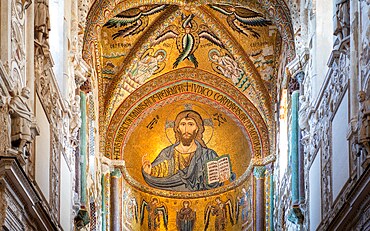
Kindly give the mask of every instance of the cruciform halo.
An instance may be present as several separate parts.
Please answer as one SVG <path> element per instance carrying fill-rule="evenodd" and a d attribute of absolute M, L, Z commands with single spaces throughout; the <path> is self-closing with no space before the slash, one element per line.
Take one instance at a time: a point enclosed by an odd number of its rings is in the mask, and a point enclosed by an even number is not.
<path fill-rule="evenodd" d="M 203 139 L 206 145 L 207 144 L 208 144 L 211 139 L 212 139 L 214 131 L 214 125 L 211 117 L 208 112 L 201 107 L 197 105 L 191 104 L 184 104 L 183 106 L 179 106 L 172 111 L 176 111 L 179 113 L 182 111 L 187 110 L 191 110 L 195 111 L 201 115 L 203 122 L 204 126 Z M 175 144 L 176 141 L 173 129 L 175 125 L 175 118 L 171 119 L 170 121 L 169 116 L 167 116 L 165 124 L 165 133 L 168 140 L 171 144 Z"/>

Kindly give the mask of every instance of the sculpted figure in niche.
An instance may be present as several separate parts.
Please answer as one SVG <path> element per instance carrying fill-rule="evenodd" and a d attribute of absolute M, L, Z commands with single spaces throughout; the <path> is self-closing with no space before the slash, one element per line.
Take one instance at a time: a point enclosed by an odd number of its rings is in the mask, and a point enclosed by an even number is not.
<path fill-rule="evenodd" d="M 0 141 L 1 139 L 0 146 L 0 154 L 1 152 L 5 153 L 8 145 L 9 145 L 9 138 L 10 140 L 9 134 L 10 128 L 9 124 L 8 105 L 8 98 L 0 94 L 0 122 L 2 130 L 2 131 L 0 134 Z"/>
<path fill-rule="evenodd" d="M 299 114 L 299 121 L 298 119 L 299 126 L 302 131 L 304 136 L 307 135 L 309 131 L 307 130 L 309 129 L 308 116 L 309 104 L 307 101 L 305 96 L 303 95 L 302 94 L 299 98 L 300 105 Z"/>
<path fill-rule="evenodd" d="M 21 95 L 18 94 L 11 98 L 9 105 L 9 111 L 11 118 L 11 137 L 12 145 L 18 148 L 19 152 L 23 153 L 23 148 L 28 144 L 32 142 L 32 135 L 31 131 L 32 121 L 33 116 L 31 110 L 30 105 L 29 107 L 28 102 L 30 91 L 27 87 L 24 87 L 21 92 Z"/>
<path fill-rule="evenodd" d="M 336 3 L 336 8 L 335 23 L 336 28 L 334 32 L 334 35 L 339 36 L 337 37 L 341 40 L 349 35 L 350 23 L 350 17 L 349 0 L 337 0 Z"/>
<path fill-rule="evenodd" d="M 204 125 L 202 118 L 198 112 L 191 110 L 186 110 L 179 113 L 175 120 L 174 130 L 176 139 L 176 143 L 163 149 L 152 163 L 143 156 L 142 163 L 142 174 L 144 179 L 149 185 L 153 187 L 177 191 L 194 191 L 212 189 L 223 184 L 219 182 L 214 182 L 210 184 L 207 184 L 206 177 L 207 171 L 206 166 L 206 162 L 218 157 L 217 153 L 213 150 L 208 148 L 203 140 Z"/>
<path fill-rule="evenodd" d="M 35 10 L 36 10 L 35 15 L 35 28 L 36 38 L 38 42 L 42 43 L 46 42 L 49 36 L 50 26 L 50 21 L 48 4 L 48 0 L 37 0 Z"/>
<path fill-rule="evenodd" d="M 80 97 L 79 95 L 75 95 L 75 97 L 74 101 L 71 106 L 71 111 L 72 117 L 70 123 L 71 142 L 74 147 L 76 147 L 77 144 L 78 146 L 78 135 L 79 129 L 81 125 L 81 121 L 80 102 Z"/>
<path fill-rule="evenodd" d="M 358 99 L 360 103 L 359 116 L 359 143 L 363 145 L 366 149 L 367 153 L 368 152 L 370 151 L 370 100 L 366 98 L 366 94 L 363 90 L 358 93 Z"/>

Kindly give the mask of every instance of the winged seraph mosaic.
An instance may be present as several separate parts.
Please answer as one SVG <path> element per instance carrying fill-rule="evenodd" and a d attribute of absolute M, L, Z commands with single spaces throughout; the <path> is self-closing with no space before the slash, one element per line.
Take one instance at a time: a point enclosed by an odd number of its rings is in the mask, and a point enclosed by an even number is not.
<path fill-rule="evenodd" d="M 252 27 L 262 27 L 272 25 L 272 21 L 265 19 L 264 15 L 241 6 L 235 6 L 227 4 L 213 4 L 208 6 L 212 7 L 211 8 L 227 16 L 227 22 L 230 27 L 234 30 L 247 36 L 251 35 L 256 38 L 260 38 L 260 34 Z"/>
<path fill-rule="evenodd" d="M 119 28 L 124 27 L 116 33 L 112 35 L 112 38 L 115 39 L 119 37 L 125 37 L 137 34 L 141 32 L 148 26 L 149 20 L 149 16 L 156 14 L 164 10 L 168 5 L 164 4 L 165 5 L 160 5 L 154 4 L 156 5 L 145 5 L 127 10 L 122 12 L 118 14 L 114 17 L 109 20 L 104 26 L 108 28 L 113 28 L 111 27 Z"/>
<path fill-rule="evenodd" d="M 152 45 L 154 46 L 168 39 L 176 39 L 176 46 L 180 53 L 176 60 L 173 64 L 173 68 L 175 68 L 183 61 L 187 59 L 193 63 L 195 67 L 198 67 L 198 62 L 194 54 L 200 43 L 200 38 L 205 39 L 214 44 L 222 48 L 224 48 L 223 44 L 217 36 L 211 32 L 207 26 L 203 24 L 198 26 L 196 22 L 193 19 L 195 15 L 193 14 L 187 15 L 189 16 L 182 15 L 182 21 L 181 28 L 175 25 L 171 25 L 160 34 L 155 40 Z"/>

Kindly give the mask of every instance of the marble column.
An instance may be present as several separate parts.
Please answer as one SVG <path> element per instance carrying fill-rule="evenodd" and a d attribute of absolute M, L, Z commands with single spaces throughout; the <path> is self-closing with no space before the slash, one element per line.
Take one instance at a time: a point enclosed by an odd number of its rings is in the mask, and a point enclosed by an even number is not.
<path fill-rule="evenodd" d="M 350 97 L 349 101 L 350 109 L 350 130 L 351 132 L 348 136 L 349 141 L 351 142 L 350 146 L 356 146 L 358 141 L 358 134 L 359 134 L 356 130 L 359 120 L 358 122 L 359 103 L 357 95 L 361 89 L 365 90 L 364 83 L 360 83 L 361 77 L 359 70 L 359 62 L 360 58 L 359 51 L 361 48 L 359 44 L 359 40 L 361 39 L 359 35 L 359 31 L 361 27 L 359 20 L 359 1 L 349 1 L 350 9 L 350 42 L 349 55 L 350 59 L 349 72 L 349 93 Z M 355 175 L 360 176 L 362 172 L 361 165 L 361 159 L 356 155 L 358 155 L 357 151 L 352 151 L 352 155 L 350 155 L 350 174 L 353 179 Z"/>
<path fill-rule="evenodd" d="M 106 185 L 105 178 L 105 174 L 102 174 L 101 183 L 101 190 L 102 202 L 101 207 L 102 205 L 102 215 L 101 213 L 102 221 L 102 229 L 100 230 L 105 231 L 106 231 L 106 206 L 105 199 L 106 201 L 105 192 L 106 194 L 105 189 L 105 183 Z"/>
<path fill-rule="evenodd" d="M 305 202 L 305 197 L 304 176 L 304 148 L 302 142 L 302 132 L 298 126 L 298 174 L 299 172 L 298 177 L 299 178 L 298 183 L 298 188 L 299 186 L 298 193 L 299 203 L 302 204 Z M 304 71 L 299 71 L 295 76 L 299 84 L 299 97 L 300 95 L 304 95 L 304 89 L 303 82 L 305 75 Z M 301 105 L 299 105 L 299 101 L 298 100 L 297 115 Z M 300 118 L 297 118 L 298 122 Z M 304 116 L 308 116 L 307 114 Z"/>
<path fill-rule="evenodd" d="M 36 101 L 35 80 L 35 56 L 34 52 L 35 48 L 34 36 L 25 36 L 25 66 L 26 72 L 25 70 L 26 86 L 29 88 L 30 92 L 29 104 L 35 115 L 36 110 L 36 106 L 35 101 Z M 26 19 L 25 24 L 25 35 L 34 35 L 34 3 L 25 2 L 23 6 L 28 8 L 24 10 Z M 35 180 L 35 154 L 36 142 L 32 142 L 30 145 L 30 154 L 26 168 L 30 178 Z"/>
<path fill-rule="evenodd" d="M 270 212 L 269 210 L 270 221 L 269 226 L 270 224 L 269 230 L 272 231 L 274 230 L 274 193 L 274 177 L 273 173 L 274 173 L 273 169 L 273 165 L 272 163 L 268 165 L 266 170 L 267 170 L 269 177 L 270 182 L 269 183 L 270 186 L 269 191 L 269 202 Z"/>
<path fill-rule="evenodd" d="M 292 186 L 292 202 L 293 206 L 298 205 L 299 203 L 299 161 L 298 154 L 299 142 L 298 138 L 299 138 L 298 115 L 298 104 L 299 92 L 300 91 L 296 90 L 292 92 L 291 99 L 291 123 L 290 146 L 290 161 L 292 176 L 291 182 Z"/>
<path fill-rule="evenodd" d="M 121 202 L 120 197 L 121 199 L 120 192 L 121 194 L 120 185 L 120 180 L 122 176 L 121 171 L 118 169 L 113 169 L 115 170 L 111 172 L 111 195 L 110 193 L 111 200 L 111 204 L 110 208 L 111 212 L 111 230 L 114 231 L 121 231 L 122 229 L 121 224 L 122 222 L 120 218 L 121 218 Z"/>
<path fill-rule="evenodd" d="M 0 39 L 0 51 L 1 49 L 0 56 L 0 60 L 5 67 L 6 71 L 10 69 L 9 64 L 11 60 L 11 9 L 12 1 L 1 1 L 0 4 L 1 8 L 0 15 L 1 28 Z M 10 86 L 13 87 L 15 86 Z"/>
<path fill-rule="evenodd" d="M 25 38 L 26 56 L 26 85 L 30 90 L 30 105 L 34 112 L 36 111 L 35 104 L 36 95 L 35 92 L 35 64 L 34 55 L 35 45 L 34 36 L 26 36 Z M 25 12 L 26 16 L 26 23 L 25 34 L 28 35 L 33 35 L 34 33 L 34 7 L 35 3 L 31 3 L 28 7 Z"/>
<path fill-rule="evenodd" d="M 253 175 L 254 173 L 256 185 L 255 206 L 256 209 L 255 214 L 256 231 L 262 231 L 266 229 L 264 227 L 265 223 L 265 202 L 264 197 L 265 193 L 264 188 L 265 170 L 266 170 L 265 166 L 256 166 L 255 165 Z"/>
<path fill-rule="evenodd" d="M 86 205 L 87 199 L 87 182 L 86 178 L 87 170 L 86 164 L 87 160 L 86 154 L 87 156 L 87 122 L 86 118 L 87 114 L 86 107 L 86 94 L 83 90 L 80 93 L 80 103 L 81 117 L 80 138 L 80 171 L 81 175 L 80 179 L 81 183 L 80 199 L 82 205 Z"/>
<path fill-rule="evenodd" d="M 304 218 L 299 206 L 299 176 L 299 144 L 300 146 L 299 133 L 300 133 L 298 121 L 299 97 L 299 88 L 295 83 L 291 90 L 291 121 L 290 125 L 291 129 L 290 136 L 290 156 L 291 176 L 292 174 L 291 181 L 291 189 L 292 207 L 290 213 L 289 211 L 288 220 L 296 224 L 302 224 Z"/>
<path fill-rule="evenodd" d="M 349 73 L 350 103 L 350 115 L 351 121 L 355 119 L 357 123 L 357 118 L 358 114 L 359 106 L 357 95 L 359 91 L 359 78 L 360 80 L 359 71 L 359 48 L 360 50 L 359 43 L 359 27 L 360 29 L 359 20 L 359 11 L 358 9 L 359 5 L 358 1 L 349 1 L 350 7 L 350 32 L 351 30 L 350 37 L 350 66 L 349 64 L 350 69 Z"/>

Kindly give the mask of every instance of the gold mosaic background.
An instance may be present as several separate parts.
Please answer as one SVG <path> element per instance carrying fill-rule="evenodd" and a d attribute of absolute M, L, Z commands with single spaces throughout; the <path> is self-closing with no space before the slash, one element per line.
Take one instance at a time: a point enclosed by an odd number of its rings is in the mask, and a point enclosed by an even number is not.
<path fill-rule="evenodd" d="M 146 184 L 141 173 L 141 158 L 147 154 L 147 158 L 152 162 L 157 156 L 162 149 L 172 144 L 175 140 L 172 127 L 165 129 L 166 121 L 174 121 L 177 114 L 189 106 L 194 110 L 200 113 L 203 119 L 207 119 L 213 121 L 213 128 L 210 126 L 205 126 L 205 131 L 203 135 L 204 140 L 209 148 L 213 149 L 220 156 L 224 154 L 230 154 L 231 159 L 232 169 L 238 178 L 244 173 L 249 165 L 251 158 L 251 152 L 249 142 L 246 137 L 246 133 L 241 131 L 235 122 L 235 118 L 231 118 L 224 113 L 208 105 L 199 103 L 194 101 L 187 100 L 181 101 L 166 105 L 154 111 L 150 114 L 138 124 L 130 136 L 126 145 L 123 149 L 123 158 L 129 175 L 135 180 L 142 184 Z M 158 122 L 150 126 L 152 121 L 158 118 Z"/>

